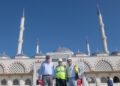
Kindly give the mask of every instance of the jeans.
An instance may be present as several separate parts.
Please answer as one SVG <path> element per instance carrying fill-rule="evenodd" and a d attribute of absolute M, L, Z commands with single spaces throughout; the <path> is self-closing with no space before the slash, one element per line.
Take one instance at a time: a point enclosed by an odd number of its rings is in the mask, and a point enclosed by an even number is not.
<path fill-rule="evenodd" d="M 62 79 L 56 79 L 56 86 L 66 86 L 66 80 Z"/>
<path fill-rule="evenodd" d="M 43 86 L 53 86 L 53 77 L 51 76 L 43 76 L 42 78 L 43 82 Z"/>
<path fill-rule="evenodd" d="M 72 77 L 68 78 L 68 85 L 71 86 L 77 86 L 77 81 L 76 83 L 75 77 Z"/>

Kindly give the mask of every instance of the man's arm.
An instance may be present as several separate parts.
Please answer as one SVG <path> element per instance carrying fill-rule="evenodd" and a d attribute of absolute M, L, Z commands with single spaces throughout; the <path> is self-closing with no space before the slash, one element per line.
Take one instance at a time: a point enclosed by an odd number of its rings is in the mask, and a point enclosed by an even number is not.
<path fill-rule="evenodd" d="M 68 83 L 68 67 L 66 65 L 66 80 Z"/>
<path fill-rule="evenodd" d="M 53 64 L 52 69 L 52 74 L 54 78 L 55 76 L 55 66 Z"/>
<path fill-rule="evenodd" d="M 44 71 L 43 64 L 42 62 L 39 70 L 39 76 L 43 75 L 43 69 Z"/>

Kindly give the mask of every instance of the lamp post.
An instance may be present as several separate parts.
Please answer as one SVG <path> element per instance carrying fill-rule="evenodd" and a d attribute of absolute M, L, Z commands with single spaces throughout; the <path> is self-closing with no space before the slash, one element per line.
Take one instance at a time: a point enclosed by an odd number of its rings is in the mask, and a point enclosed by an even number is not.
<path fill-rule="evenodd" d="M 83 80 L 82 86 L 89 86 L 85 76 L 85 64 L 83 60 L 82 63 L 82 71 L 83 69 L 82 78 L 82 82 Z"/>
<path fill-rule="evenodd" d="M 34 62 L 33 67 L 33 86 L 36 86 L 36 75 L 37 73 L 36 68 L 36 64 Z"/>

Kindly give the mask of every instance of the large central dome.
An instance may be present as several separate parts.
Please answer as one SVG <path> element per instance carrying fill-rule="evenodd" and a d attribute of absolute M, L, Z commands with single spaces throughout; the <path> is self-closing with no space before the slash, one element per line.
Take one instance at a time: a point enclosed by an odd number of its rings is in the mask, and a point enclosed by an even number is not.
<path fill-rule="evenodd" d="M 71 52 L 69 53 L 73 52 L 68 48 L 64 47 L 59 47 L 52 52 L 60 52 L 64 53 L 65 52 L 66 53 Z"/>

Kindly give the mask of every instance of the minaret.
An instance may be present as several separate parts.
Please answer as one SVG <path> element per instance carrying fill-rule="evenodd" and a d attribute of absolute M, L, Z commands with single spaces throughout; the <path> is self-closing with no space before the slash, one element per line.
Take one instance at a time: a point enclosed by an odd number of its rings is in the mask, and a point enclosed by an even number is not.
<path fill-rule="evenodd" d="M 104 54 L 105 53 L 109 54 L 107 43 L 107 38 L 105 34 L 104 25 L 102 17 L 99 6 L 97 6 L 97 12 L 99 24 L 100 28 L 101 35 L 103 47 Z"/>
<path fill-rule="evenodd" d="M 17 54 L 17 55 L 22 54 L 22 50 L 23 40 L 24 26 L 25 19 L 24 14 L 24 8 L 23 10 L 23 14 L 21 18 L 20 29 L 18 41 Z"/>
<path fill-rule="evenodd" d="M 87 51 L 87 55 L 90 56 L 90 48 L 88 40 L 86 40 L 86 45 Z"/>
<path fill-rule="evenodd" d="M 40 49 L 39 45 L 39 41 L 37 39 L 36 48 L 36 53 L 37 55 L 41 53 L 40 52 L 39 47 Z"/>

